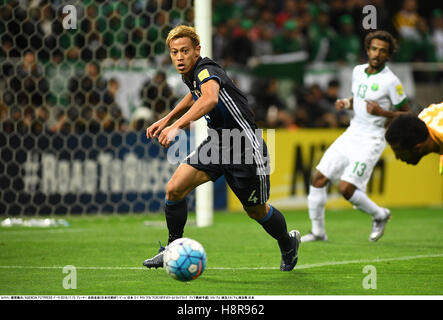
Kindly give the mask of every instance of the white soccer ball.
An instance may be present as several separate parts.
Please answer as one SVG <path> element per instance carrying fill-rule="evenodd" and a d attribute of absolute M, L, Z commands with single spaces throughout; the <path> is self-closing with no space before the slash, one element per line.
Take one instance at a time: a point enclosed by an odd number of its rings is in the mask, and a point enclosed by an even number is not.
<path fill-rule="evenodd" d="M 206 266 L 206 253 L 202 245 L 195 240 L 187 238 L 181 238 L 172 242 L 166 247 L 163 258 L 164 260 L 164 268 L 169 275 L 175 279 L 182 281 L 189 281 L 197 278 L 202 274 Z"/>

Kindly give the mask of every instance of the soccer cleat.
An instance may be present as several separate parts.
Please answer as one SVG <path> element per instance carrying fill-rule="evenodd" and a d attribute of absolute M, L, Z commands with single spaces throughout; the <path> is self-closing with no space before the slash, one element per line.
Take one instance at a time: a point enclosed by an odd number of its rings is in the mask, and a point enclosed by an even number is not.
<path fill-rule="evenodd" d="M 156 268 L 163 267 L 163 258 L 164 252 L 166 248 L 161 245 L 160 241 L 159 240 L 160 247 L 157 254 L 154 257 L 144 260 L 143 265 L 148 268 Z"/>
<path fill-rule="evenodd" d="M 372 225 L 372 229 L 370 234 L 369 241 L 374 242 L 378 240 L 383 236 L 386 224 L 391 218 L 390 210 L 384 208 L 384 210 L 386 214 L 385 218 L 380 220 L 374 219 L 373 220 Z"/>
<path fill-rule="evenodd" d="M 293 270 L 298 261 L 298 250 L 300 242 L 300 234 L 298 230 L 293 230 L 289 232 L 290 237 L 293 239 L 293 248 L 287 252 L 283 253 L 282 251 L 282 258 L 280 268 L 281 271 L 289 271 Z"/>
<path fill-rule="evenodd" d="M 310 232 L 302 237 L 301 238 L 301 242 L 306 242 L 323 241 L 328 241 L 328 237 L 326 234 L 322 235 L 315 235 L 311 232 Z"/>

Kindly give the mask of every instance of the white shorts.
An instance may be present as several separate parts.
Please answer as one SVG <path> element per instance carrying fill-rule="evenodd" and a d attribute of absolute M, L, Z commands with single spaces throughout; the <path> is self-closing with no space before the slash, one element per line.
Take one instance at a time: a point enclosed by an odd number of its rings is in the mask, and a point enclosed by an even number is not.
<path fill-rule="evenodd" d="M 362 191 L 366 193 L 366 187 L 374 168 L 382 154 L 386 144 L 384 137 L 370 137 L 358 134 L 353 130 L 346 130 L 343 134 L 334 141 L 324 154 L 316 168 L 319 171 L 333 183 L 336 183 L 341 180 L 348 182 L 352 184 Z"/>

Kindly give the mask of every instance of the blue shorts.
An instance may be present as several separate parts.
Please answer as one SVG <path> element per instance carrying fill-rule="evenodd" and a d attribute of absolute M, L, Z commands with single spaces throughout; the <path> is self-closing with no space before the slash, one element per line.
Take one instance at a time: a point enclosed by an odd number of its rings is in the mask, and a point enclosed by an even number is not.
<path fill-rule="evenodd" d="M 240 157 L 242 163 L 224 164 L 220 161 L 211 162 L 203 161 L 199 156 L 201 148 L 210 149 L 207 145 L 211 143 L 209 137 L 199 145 L 197 149 L 188 156 L 183 162 L 199 170 L 203 171 L 209 175 L 212 181 L 215 181 L 223 175 L 227 183 L 237 197 L 241 202 L 243 206 L 252 206 L 266 203 L 268 201 L 270 192 L 270 178 L 265 165 L 269 165 L 269 160 L 267 156 L 267 148 L 263 140 L 264 147 L 262 154 L 257 154 L 251 163 L 245 161 L 244 157 Z M 219 159 L 221 159 L 221 154 Z"/>

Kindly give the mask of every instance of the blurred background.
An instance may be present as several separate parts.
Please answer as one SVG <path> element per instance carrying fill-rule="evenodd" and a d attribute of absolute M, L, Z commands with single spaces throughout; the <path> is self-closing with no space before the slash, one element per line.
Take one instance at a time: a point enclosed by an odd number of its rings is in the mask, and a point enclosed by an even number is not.
<path fill-rule="evenodd" d="M 26 0 L 0 0 L 0 145 L 1 149 L 0 180 L 1 189 L 0 214 L 15 215 L 154 212 L 163 210 L 164 186 L 177 165 L 166 161 L 167 152 L 144 137 L 146 127 L 171 110 L 187 90 L 171 64 L 165 42 L 169 30 L 179 24 L 194 25 L 194 3 L 190 0 L 133 0 L 122 1 L 100 0 L 70 1 Z M 336 98 L 351 96 L 351 72 L 354 65 L 367 62 L 362 40 L 369 31 L 362 27 L 364 6 L 371 5 L 377 9 L 376 28 L 391 32 L 398 41 L 398 48 L 389 65 L 402 82 L 414 113 L 443 99 L 443 11 L 438 2 L 409 0 L 386 1 L 382 0 L 273 0 L 212 0 L 212 58 L 223 67 L 246 94 L 260 128 L 275 129 L 291 138 L 312 129 L 306 141 L 315 141 L 301 147 L 295 142 L 293 147 L 317 149 L 317 153 L 305 161 L 306 153 L 290 155 L 281 179 L 275 177 L 277 191 L 286 189 L 281 197 L 289 207 L 304 207 L 308 178 L 322 151 L 348 125 L 351 113 L 334 111 Z M 441 180 L 430 180 L 432 199 L 412 193 L 417 201 L 404 201 L 407 197 L 397 199 L 390 192 L 391 171 L 401 176 L 403 169 L 388 169 L 393 156 L 389 154 L 380 161 L 380 172 L 372 184 L 384 203 L 399 205 L 441 205 L 443 198 Z M 215 183 L 215 209 L 233 208 L 224 180 Z M 68 14 L 62 10 L 68 4 L 75 6 L 77 21 L 74 29 L 65 29 L 62 22 Z M 413 172 L 415 178 L 423 177 L 423 172 Z M 429 187 L 420 189 L 429 196 Z M 195 202 L 191 194 L 190 207 Z"/>

